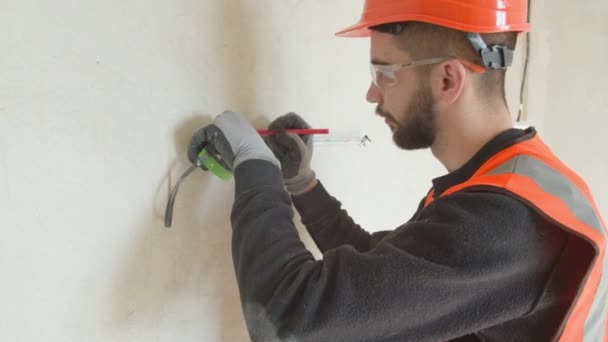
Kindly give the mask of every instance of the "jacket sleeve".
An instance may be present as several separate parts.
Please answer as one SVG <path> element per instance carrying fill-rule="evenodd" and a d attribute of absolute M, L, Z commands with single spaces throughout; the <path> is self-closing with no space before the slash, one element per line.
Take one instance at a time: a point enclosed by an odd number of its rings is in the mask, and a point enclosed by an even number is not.
<path fill-rule="evenodd" d="M 319 181 L 315 188 L 308 192 L 299 196 L 292 197 L 293 203 L 299 214 L 306 229 L 319 249 L 322 253 L 329 250 L 345 245 L 349 245 L 360 252 L 368 251 L 390 231 L 385 231 L 370 233 L 354 222 L 346 210 L 342 209 L 341 203 L 327 192 L 323 184 Z"/>
<path fill-rule="evenodd" d="M 325 251 L 322 260 L 315 260 L 300 241 L 294 225 L 290 196 L 283 189 L 280 170 L 269 162 L 253 160 L 243 163 L 235 170 L 236 196 L 231 218 L 233 229 L 233 258 L 244 314 L 252 341 L 434 341 L 447 340 L 502 323 L 524 315 L 532 310 L 555 259 L 556 241 L 536 229 L 532 213 L 524 206 L 505 196 L 491 193 L 454 195 L 439 199 L 422 211 L 417 219 L 391 233 L 369 251 L 361 252 L 349 244 Z"/>

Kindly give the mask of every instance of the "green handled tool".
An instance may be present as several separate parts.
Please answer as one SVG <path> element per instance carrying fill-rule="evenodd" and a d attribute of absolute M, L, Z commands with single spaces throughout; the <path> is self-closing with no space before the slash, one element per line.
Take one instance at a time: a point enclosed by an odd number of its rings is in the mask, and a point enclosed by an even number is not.
<path fill-rule="evenodd" d="M 209 171 L 218 177 L 223 180 L 228 181 L 232 176 L 230 169 L 223 160 L 221 156 L 211 145 L 207 145 L 198 155 L 198 160 L 201 161 L 201 165 Z"/>
<path fill-rule="evenodd" d="M 222 180 L 227 181 L 231 179 L 233 175 L 231 169 L 226 163 L 213 145 L 205 144 L 199 153 L 196 163 L 189 167 L 178 180 L 169 197 L 165 213 L 165 227 L 169 228 L 172 223 L 172 218 L 174 203 L 180 184 L 192 173 L 199 167 L 210 172 Z M 328 134 L 330 130 L 326 129 L 286 129 L 285 132 L 303 135 Z M 277 134 L 279 131 L 267 130 L 258 130 L 258 133 L 263 136 L 267 136 Z"/>
<path fill-rule="evenodd" d="M 172 224 L 172 217 L 175 200 L 179 187 L 184 180 L 193 172 L 198 168 L 201 167 L 215 175 L 222 180 L 227 181 L 231 179 L 232 175 L 230 169 L 221 156 L 212 145 L 205 145 L 199 154 L 196 163 L 188 168 L 177 181 L 169 197 L 165 213 L 165 227 L 169 228 Z"/>

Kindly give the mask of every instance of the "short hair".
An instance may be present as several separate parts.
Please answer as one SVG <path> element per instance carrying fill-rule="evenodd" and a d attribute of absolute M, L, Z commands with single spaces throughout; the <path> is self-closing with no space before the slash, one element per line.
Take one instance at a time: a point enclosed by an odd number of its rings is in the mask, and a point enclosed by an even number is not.
<path fill-rule="evenodd" d="M 371 30 L 392 34 L 398 37 L 400 47 L 410 54 L 416 60 L 430 58 L 449 56 L 457 57 L 482 66 L 484 65 L 480 56 L 466 36 L 466 32 L 423 22 L 410 21 L 406 22 L 389 23 L 371 27 Z M 505 85 L 506 69 L 491 69 L 486 67 L 486 71 L 480 78 L 479 87 L 480 95 L 492 98 L 499 96 L 506 103 Z M 502 33 L 480 34 L 487 45 L 501 45 L 515 51 L 518 36 L 516 32 L 506 32 Z"/>

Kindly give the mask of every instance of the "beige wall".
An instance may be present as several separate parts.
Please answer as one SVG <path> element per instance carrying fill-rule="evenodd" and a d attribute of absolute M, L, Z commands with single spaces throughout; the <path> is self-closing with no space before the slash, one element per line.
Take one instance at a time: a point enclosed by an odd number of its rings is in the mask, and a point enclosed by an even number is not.
<path fill-rule="evenodd" d="M 4 0 L 0 17 L 0 41 L 2 45 L 0 88 L 0 216 L 3 220 L 0 242 L 0 304 L 0 339 L 8 341 L 246 341 L 230 257 L 229 214 L 233 187 L 199 171 L 185 182 L 177 199 L 173 229 L 167 231 L 161 222 L 171 173 L 173 180 L 186 166 L 183 150 L 193 130 L 227 107 L 242 111 L 259 126 L 285 112 L 295 110 L 317 127 L 329 127 L 339 135 L 368 134 L 374 142 L 369 147 L 335 146 L 317 148 L 314 165 L 320 178 L 361 224 L 370 230 L 392 229 L 409 218 L 423 193 L 443 170 L 428 152 L 403 153 L 393 146 L 386 128 L 363 98 L 368 84 L 368 41 L 336 39 L 332 33 L 358 18 L 361 5 L 355 1 L 187 0 L 60 0 L 54 1 Z M 530 111 L 535 123 L 560 154 L 590 180 L 603 209 L 608 205 L 607 184 L 602 178 L 608 166 L 608 160 L 600 144 L 605 140 L 606 74 L 604 66 L 607 27 L 600 16 L 608 9 L 605 2 L 588 0 L 585 5 L 537 0 L 530 84 Z M 517 91 L 516 69 L 510 83 L 510 100 Z"/>
<path fill-rule="evenodd" d="M 605 17 L 608 12 L 608 2 L 596 0 L 582 2 L 550 1 L 536 1 L 533 10 L 533 19 L 537 20 L 536 32 L 533 36 L 533 54 L 536 59 L 533 66 L 534 79 L 529 91 L 532 109 L 543 114 L 542 132 L 555 152 L 587 181 L 596 198 L 599 207 L 605 218 L 608 217 L 608 182 L 606 178 L 608 174 L 608 137 L 606 133 L 608 126 L 608 68 L 606 63 L 608 54 L 608 22 Z"/>

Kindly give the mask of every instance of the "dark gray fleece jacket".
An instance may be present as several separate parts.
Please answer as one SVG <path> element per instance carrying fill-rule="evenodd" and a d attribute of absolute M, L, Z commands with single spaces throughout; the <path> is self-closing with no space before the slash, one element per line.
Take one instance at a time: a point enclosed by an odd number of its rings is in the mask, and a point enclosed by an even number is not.
<path fill-rule="evenodd" d="M 461 192 L 437 199 L 426 208 L 421 205 L 409 221 L 397 229 L 370 234 L 354 222 L 336 199 L 329 195 L 321 182 L 310 193 L 292 198 L 284 189 L 280 170 L 268 161 L 253 160 L 242 163 L 235 171 L 236 197 L 231 217 L 233 228 L 232 253 L 244 314 L 252 341 L 350 341 L 548 341 L 557 334 L 575 292 L 576 283 L 583 275 L 571 271 L 565 276 L 563 270 L 578 258 L 592 257 L 566 251 L 576 250 L 577 238 L 553 226 L 522 202 L 503 194 L 479 191 Z M 534 135 L 534 130 L 507 130 L 492 141 L 461 169 L 432 181 L 436 195 L 465 180 L 489 157 L 516 142 Z M 323 254 L 322 260 L 315 260 L 300 240 L 293 222 L 293 204 L 307 229 Z M 370 203 L 370 211 L 379 202 Z"/>

